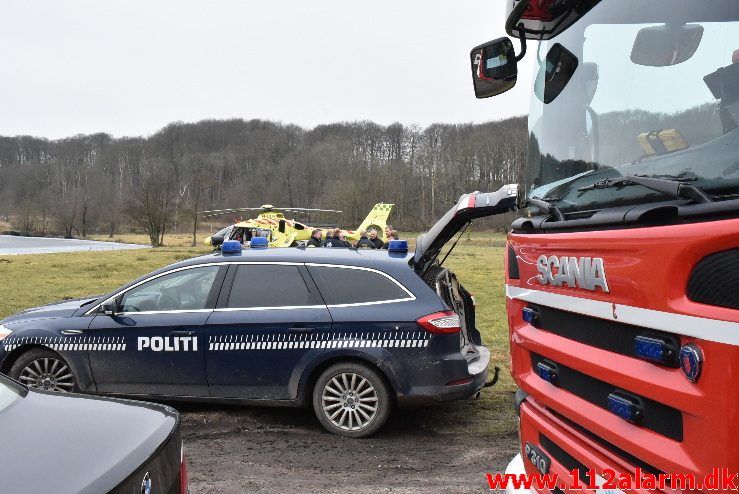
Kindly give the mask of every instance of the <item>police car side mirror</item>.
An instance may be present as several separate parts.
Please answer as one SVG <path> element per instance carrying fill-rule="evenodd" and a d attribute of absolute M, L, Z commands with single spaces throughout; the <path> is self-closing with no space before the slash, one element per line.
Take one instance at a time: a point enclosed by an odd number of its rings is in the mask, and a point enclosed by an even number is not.
<path fill-rule="evenodd" d="M 114 300 L 109 300 L 103 303 L 101 307 L 102 312 L 106 315 L 111 316 L 112 316 L 116 315 L 117 309 L 117 304 L 115 300 L 113 299 Z"/>

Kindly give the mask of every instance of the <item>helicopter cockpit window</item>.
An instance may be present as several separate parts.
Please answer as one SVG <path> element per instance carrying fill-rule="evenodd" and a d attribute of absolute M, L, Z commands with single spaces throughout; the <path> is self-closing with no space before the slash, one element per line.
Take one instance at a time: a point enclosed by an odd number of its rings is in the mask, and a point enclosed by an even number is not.
<path fill-rule="evenodd" d="M 258 237 L 262 237 L 271 240 L 272 232 L 272 230 L 263 228 L 256 228 L 251 230 L 251 238 Z"/>
<path fill-rule="evenodd" d="M 252 233 L 249 229 L 241 228 L 235 228 L 231 238 L 233 240 L 237 240 L 243 244 L 244 243 L 250 241 L 252 237 Z"/>

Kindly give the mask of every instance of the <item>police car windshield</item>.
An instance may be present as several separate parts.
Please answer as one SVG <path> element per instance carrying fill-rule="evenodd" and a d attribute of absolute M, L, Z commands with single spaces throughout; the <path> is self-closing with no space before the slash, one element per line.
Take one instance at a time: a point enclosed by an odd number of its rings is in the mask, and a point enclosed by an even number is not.
<path fill-rule="evenodd" d="M 550 201 L 566 214 L 612 207 L 675 199 L 643 186 L 586 188 L 592 184 L 631 175 L 682 180 L 705 191 L 716 201 L 739 198 L 739 12 L 735 1 L 655 0 L 650 2 L 624 0 L 617 2 L 603 2 L 557 38 L 544 42 L 528 56 L 538 56 L 535 89 L 529 119 L 529 152 L 522 196 Z"/>

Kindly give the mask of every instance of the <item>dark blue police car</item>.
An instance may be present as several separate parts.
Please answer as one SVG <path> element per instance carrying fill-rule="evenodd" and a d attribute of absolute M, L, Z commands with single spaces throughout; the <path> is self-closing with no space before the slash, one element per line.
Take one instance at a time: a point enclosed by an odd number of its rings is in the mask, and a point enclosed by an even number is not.
<path fill-rule="evenodd" d="M 436 260 L 444 244 L 472 219 L 508 211 L 515 206 L 515 186 L 507 186 L 494 193 L 465 195 L 429 232 L 419 237 L 414 255 L 401 240 L 388 250 L 290 248 L 241 250 L 239 242 L 223 244 L 222 252 L 183 261 L 160 269 L 103 296 L 48 305 L 25 311 L 0 321 L 0 370 L 29 386 L 45 389 L 159 398 L 210 399 L 269 404 L 313 404 L 318 419 L 330 432 L 353 437 L 367 436 L 383 426 L 393 403 L 419 403 L 468 398 L 483 388 L 488 371 L 489 351 L 481 345 L 472 299 L 456 277 Z"/>

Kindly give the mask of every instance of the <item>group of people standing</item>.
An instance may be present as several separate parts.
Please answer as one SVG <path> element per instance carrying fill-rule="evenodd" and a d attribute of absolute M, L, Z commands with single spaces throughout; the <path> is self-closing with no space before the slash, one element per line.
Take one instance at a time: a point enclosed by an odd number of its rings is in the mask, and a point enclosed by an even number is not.
<path fill-rule="evenodd" d="M 360 237 L 357 241 L 353 243 L 348 240 L 346 232 L 339 229 L 329 230 L 324 240 L 322 229 L 314 229 L 307 245 L 315 247 L 336 247 L 345 248 L 350 247 L 374 249 L 387 249 L 387 245 L 379 236 L 376 229 L 360 230 Z M 398 233 L 391 225 L 387 225 L 385 229 L 385 234 L 389 241 L 399 239 Z"/>

